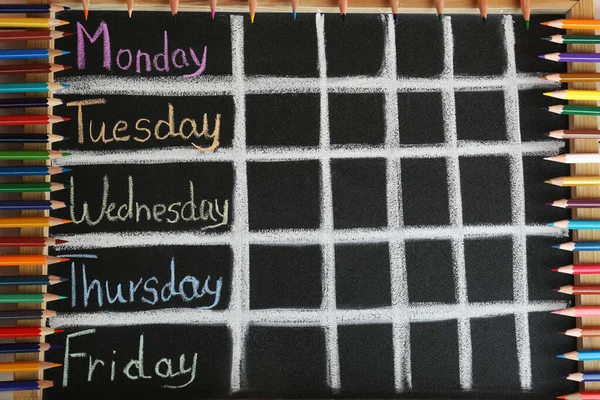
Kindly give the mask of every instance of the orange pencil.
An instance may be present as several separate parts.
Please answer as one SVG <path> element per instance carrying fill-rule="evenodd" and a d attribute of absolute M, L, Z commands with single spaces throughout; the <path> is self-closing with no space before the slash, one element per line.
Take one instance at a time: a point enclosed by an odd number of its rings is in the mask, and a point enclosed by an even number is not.
<path fill-rule="evenodd" d="M 54 363 L 42 361 L 18 361 L 16 362 L 0 362 L 0 372 L 34 372 L 41 371 L 47 369 L 57 367 L 62 365 Z"/>
<path fill-rule="evenodd" d="M 81 0 L 83 9 L 83 11 L 85 19 L 86 20 L 88 19 L 89 11 L 90 0 Z"/>
<path fill-rule="evenodd" d="M 9 266 L 39 265 L 49 265 L 62 262 L 69 261 L 69 258 L 61 258 L 52 256 L 42 255 L 0 255 L 0 267 Z"/>
<path fill-rule="evenodd" d="M 51 217 L 16 217 L 14 218 L 0 218 L 0 228 L 9 228 L 32 227 L 48 227 L 60 225 L 73 222 L 69 220 Z"/>
<path fill-rule="evenodd" d="M 596 30 L 600 29 L 600 20 L 594 20 L 564 19 L 555 20 L 541 23 L 543 25 L 557 28 L 562 29 L 575 29 Z"/>

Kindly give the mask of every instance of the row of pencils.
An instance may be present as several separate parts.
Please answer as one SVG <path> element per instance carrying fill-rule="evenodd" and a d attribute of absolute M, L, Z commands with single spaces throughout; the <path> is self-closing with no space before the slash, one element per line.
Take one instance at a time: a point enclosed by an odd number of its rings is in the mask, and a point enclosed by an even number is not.
<path fill-rule="evenodd" d="M 10 95 L 0 99 L 0 125 L 5 127 L 0 134 L 0 145 L 12 147 L 0 149 L 0 177 L 11 178 L 0 182 L 0 193 L 20 194 L 20 200 L 0 200 L 0 211 L 11 213 L 0 216 L 0 228 L 20 229 L 27 227 L 48 229 L 71 221 L 49 216 L 51 211 L 68 207 L 66 203 L 49 199 L 51 192 L 67 189 L 66 185 L 49 181 L 53 175 L 68 173 L 69 169 L 51 165 L 54 160 L 69 154 L 50 150 L 52 144 L 69 138 L 49 133 L 53 124 L 69 120 L 52 114 L 52 109 L 63 104 L 61 100 L 52 97 L 53 91 L 66 87 L 51 81 L 52 74 L 69 68 L 55 63 L 53 59 L 69 52 L 52 49 L 53 41 L 70 35 L 52 29 L 67 22 L 50 18 L 28 17 L 12 18 L 0 16 L 0 42 L 15 42 L 35 41 L 48 42 L 47 48 L 17 48 L 0 50 L 0 75 L 24 76 L 28 74 L 47 74 L 47 82 L 13 82 L 0 84 L 0 93 Z M 47 292 L 46 287 L 67 281 L 63 277 L 47 274 L 47 265 L 68 262 L 68 259 L 47 255 L 47 249 L 52 246 L 64 244 L 64 240 L 45 236 L 8 236 L 0 231 L 0 247 L 4 250 L 0 256 L 0 267 L 34 267 L 32 276 L 24 270 L 17 275 L 0 274 L 0 304 L 7 305 L 0 312 L 0 320 L 7 326 L 0 327 L 0 338 L 13 339 L 11 343 L 0 344 L 0 354 L 13 355 L 13 361 L 0 362 L 0 373 L 36 372 L 40 378 L 45 369 L 61 366 L 44 360 L 45 352 L 61 347 L 44 342 L 45 336 L 63 331 L 45 326 L 48 318 L 56 316 L 56 312 L 47 309 L 48 303 L 67 298 Z M 52 13 L 66 10 L 68 8 L 55 5 L 1 4 L 0 9 L 1 14 L 28 13 Z M 53 386 L 53 382 L 42 380 L 19 380 L 17 374 L 14 381 L 0 381 L 0 391 L 42 390 Z M 41 254 L 9 254 L 32 252 Z M 33 357 L 27 353 L 39 355 Z"/>
<path fill-rule="evenodd" d="M 579 101 L 600 101 L 600 90 L 559 90 L 543 94 L 555 99 Z M 600 154 L 596 152 L 563 154 L 546 158 L 546 160 L 565 164 L 600 164 Z M 600 186 L 600 176 L 576 176 L 561 176 L 545 182 L 562 187 Z M 600 209 L 600 198 L 572 198 L 550 201 L 548 205 L 565 209 Z M 600 107 L 575 104 L 550 106 L 545 110 L 558 114 L 600 116 Z M 600 55 L 593 53 L 571 53 L 567 52 L 542 55 L 538 57 L 557 62 L 600 62 Z M 547 26 L 563 29 L 594 30 L 600 28 L 600 21 L 592 20 L 575 20 L 564 19 L 542 23 Z M 572 219 L 548 223 L 553 227 L 571 230 L 600 230 L 600 220 L 592 219 Z M 591 139 L 596 141 L 600 139 L 600 130 L 591 129 L 581 130 L 553 130 L 547 136 L 558 139 Z M 549 75 L 542 78 L 555 82 L 567 83 L 578 82 L 600 82 L 600 74 L 563 73 Z M 600 44 L 600 36 L 590 35 L 554 35 L 543 39 L 557 43 L 570 44 Z M 600 264 L 573 264 L 556 268 L 551 271 L 578 276 L 600 274 Z M 554 311 L 554 314 L 578 318 L 600 316 L 600 305 L 585 305 Z M 600 285 L 573 284 L 555 288 L 556 292 L 575 296 L 600 295 Z M 557 249 L 574 252 L 589 252 L 600 251 L 600 242 L 590 241 L 572 241 L 552 246 Z M 559 358 L 578 361 L 600 361 L 600 349 L 586 349 L 559 354 Z M 563 334 L 579 338 L 587 338 L 600 337 L 600 326 L 588 326 L 566 330 Z M 600 372 L 575 372 L 562 378 L 578 382 L 600 382 Z M 600 400 L 600 392 L 583 391 L 562 395 L 557 398 L 571 400 Z M 585 368 L 585 364 L 580 363 L 581 368 Z"/>

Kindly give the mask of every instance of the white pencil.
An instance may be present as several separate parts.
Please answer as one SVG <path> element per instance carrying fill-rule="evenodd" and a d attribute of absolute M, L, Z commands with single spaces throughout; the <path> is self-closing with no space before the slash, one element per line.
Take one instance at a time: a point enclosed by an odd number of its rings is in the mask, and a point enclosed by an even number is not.
<path fill-rule="evenodd" d="M 600 153 L 574 153 L 572 154 L 564 154 L 543 158 L 547 160 L 567 164 L 595 163 L 600 163 Z"/>

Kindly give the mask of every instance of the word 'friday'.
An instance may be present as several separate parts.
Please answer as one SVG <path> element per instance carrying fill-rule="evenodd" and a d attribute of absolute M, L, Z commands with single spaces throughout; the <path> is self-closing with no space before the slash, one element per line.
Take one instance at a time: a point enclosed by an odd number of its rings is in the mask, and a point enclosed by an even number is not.
<path fill-rule="evenodd" d="M 186 302 L 197 304 L 202 301 L 205 305 L 195 307 L 199 309 L 210 310 L 219 304 L 223 282 L 224 278 L 220 277 L 211 285 L 211 275 L 207 276 L 203 284 L 195 276 L 187 275 L 177 282 L 175 269 L 176 267 L 175 258 L 172 258 L 170 265 L 170 275 L 168 281 L 161 286 L 158 278 L 154 276 L 145 279 L 141 277 L 137 280 L 131 280 L 127 283 L 112 283 L 107 280 L 103 282 L 92 277 L 88 277 L 89 273 L 84 262 L 81 266 L 79 280 L 74 260 L 71 265 L 71 307 L 78 307 L 78 299 L 85 309 L 90 306 L 98 308 L 116 303 L 124 304 L 129 303 L 144 303 L 151 306 L 161 302 L 165 304 L 178 297 Z M 78 295 L 78 286 L 80 282 L 81 296 Z M 90 300 L 95 300 L 94 304 L 90 304 Z"/>
<path fill-rule="evenodd" d="M 140 49 L 135 52 L 129 49 L 119 49 L 116 54 L 113 65 L 113 55 L 108 24 L 102 20 L 92 36 L 81 23 L 77 21 L 77 66 L 79 70 L 86 70 L 86 38 L 91 46 L 102 37 L 103 49 L 103 67 L 111 72 L 115 64 L 121 71 L 134 71 L 138 74 L 149 73 L 154 70 L 160 72 L 169 72 L 173 70 L 183 70 L 196 69 L 191 73 L 182 75 L 186 77 L 196 77 L 202 74 L 206 68 L 207 46 L 204 46 L 201 60 L 191 46 L 186 50 L 180 48 L 170 51 L 167 31 L 163 31 L 163 51 L 153 55 Z"/>
<path fill-rule="evenodd" d="M 194 183 L 189 181 L 189 201 L 176 201 L 168 204 L 164 203 L 148 204 L 135 201 L 134 180 L 132 176 L 128 175 L 128 202 L 119 205 L 114 202 L 109 202 L 110 186 L 110 179 L 106 174 L 103 178 L 102 198 L 98 208 L 93 214 L 91 204 L 87 201 L 79 202 L 76 196 L 76 182 L 72 176 L 70 180 L 71 185 L 70 192 L 70 218 L 74 224 L 86 224 L 90 226 L 95 226 L 105 219 L 110 222 L 118 223 L 130 221 L 136 223 L 150 221 L 165 224 L 174 224 L 180 221 L 200 224 L 199 230 L 208 230 L 228 225 L 229 219 L 229 200 L 225 199 L 221 202 L 217 199 L 203 199 L 197 203 L 195 199 Z M 76 214 L 81 207 L 81 213 Z"/>
<path fill-rule="evenodd" d="M 96 329 L 89 329 L 69 334 L 66 337 L 65 352 L 63 364 L 63 373 L 62 386 L 67 387 L 70 382 L 70 374 L 71 370 L 81 371 L 87 369 L 87 382 L 102 380 L 114 382 L 118 373 L 130 380 L 160 380 L 160 388 L 175 389 L 183 388 L 193 383 L 196 378 L 196 373 L 198 357 L 198 353 L 193 353 L 190 357 L 182 353 L 178 359 L 162 358 L 152 365 L 145 360 L 144 335 L 139 335 L 138 353 L 137 357 L 130 359 L 124 366 L 120 365 L 117 369 L 117 363 L 115 359 L 116 350 L 112 349 L 112 359 L 101 359 L 82 351 L 72 352 L 72 341 L 76 338 L 83 340 L 87 336 L 96 334 Z M 80 349 L 82 345 L 77 343 L 76 348 Z M 161 346 L 152 346 L 155 350 Z"/>

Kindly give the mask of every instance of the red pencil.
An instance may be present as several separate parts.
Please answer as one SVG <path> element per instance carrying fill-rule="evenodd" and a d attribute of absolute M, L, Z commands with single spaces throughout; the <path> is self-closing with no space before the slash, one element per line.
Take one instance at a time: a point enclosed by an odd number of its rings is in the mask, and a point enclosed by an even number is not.
<path fill-rule="evenodd" d="M 559 332 L 561 333 L 568 336 L 575 337 L 595 337 L 600 336 L 600 327 L 587 327 L 583 328 L 573 328 L 563 332 Z"/>
<path fill-rule="evenodd" d="M 553 290 L 561 293 L 573 295 L 596 295 L 600 294 L 600 286 L 594 285 L 567 285 Z"/>
<path fill-rule="evenodd" d="M 0 247 L 42 247 L 59 245 L 60 244 L 67 243 L 67 241 L 59 239 L 42 237 L 0 237 Z"/>
<path fill-rule="evenodd" d="M 600 274 L 600 264 L 577 264 L 573 265 L 568 265 L 561 267 L 552 269 L 552 271 L 557 272 L 574 275 L 596 274 Z"/>
<path fill-rule="evenodd" d="M 589 317 L 600 316 L 600 306 L 577 306 L 561 310 L 553 311 L 551 312 L 554 314 L 573 317 Z"/>
<path fill-rule="evenodd" d="M 20 326 L 18 327 L 0 327 L 0 338 L 30 337 L 36 337 L 48 335 L 57 333 L 65 332 L 61 329 L 56 329 L 44 327 L 28 326 Z"/>
<path fill-rule="evenodd" d="M 30 64 L 16 65 L 13 64 L 9 65 L 0 65 L 0 74 L 19 74 L 42 73 L 53 73 L 62 71 L 67 70 L 71 68 L 71 66 L 68 66 L 56 64 Z"/>
<path fill-rule="evenodd" d="M 600 400 L 600 392 L 580 392 L 578 393 L 572 393 L 564 395 L 558 396 L 557 395 L 557 399 L 570 400 Z"/>
<path fill-rule="evenodd" d="M 19 125 L 47 125 L 51 124 L 70 120 L 70 118 L 51 115 L 10 115 L 8 116 L 0 116 L 0 126 Z"/>

